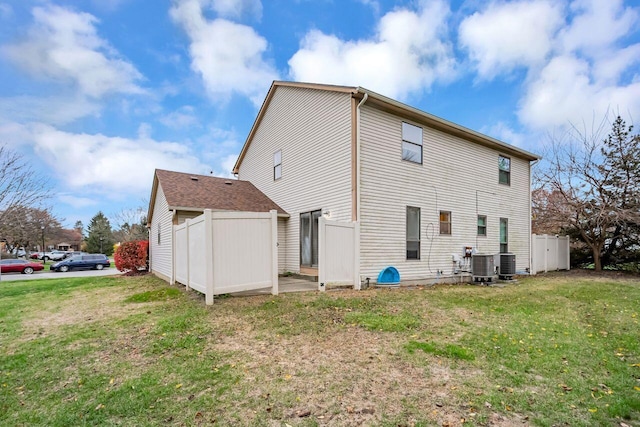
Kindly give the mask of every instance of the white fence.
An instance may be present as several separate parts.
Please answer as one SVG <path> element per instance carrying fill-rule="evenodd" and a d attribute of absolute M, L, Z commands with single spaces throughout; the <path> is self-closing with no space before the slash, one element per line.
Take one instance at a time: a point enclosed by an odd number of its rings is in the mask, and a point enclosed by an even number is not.
<path fill-rule="evenodd" d="M 324 291 L 327 286 L 345 284 L 353 285 L 354 289 L 360 289 L 359 268 L 360 268 L 359 247 L 360 238 L 359 233 L 359 222 L 344 222 L 330 221 L 320 216 L 319 220 L 318 261 L 318 282 L 319 290 Z"/>
<path fill-rule="evenodd" d="M 558 236 L 540 235 L 532 234 L 532 248 L 531 253 L 532 257 L 531 264 L 531 274 L 535 274 L 541 272 L 560 270 L 570 270 L 570 241 L 568 236 Z"/>
<path fill-rule="evenodd" d="M 204 214 L 174 227 L 174 280 L 205 295 L 206 304 L 212 304 L 214 295 L 271 287 L 272 294 L 278 294 L 277 215 L 275 210 L 268 213 L 238 212 L 214 212 L 205 209 Z"/>

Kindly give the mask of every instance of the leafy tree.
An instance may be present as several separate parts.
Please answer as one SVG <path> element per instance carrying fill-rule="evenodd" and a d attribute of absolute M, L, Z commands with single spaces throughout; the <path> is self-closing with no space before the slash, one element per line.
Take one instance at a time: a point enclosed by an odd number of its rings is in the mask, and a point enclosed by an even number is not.
<path fill-rule="evenodd" d="M 638 251 L 638 232 L 640 221 L 640 135 L 632 135 L 633 127 L 629 126 L 618 116 L 612 124 L 611 131 L 603 141 L 598 141 L 598 132 L 589 137 L 575 129 L 568 144 L 554 140 L 552 152 L 547 157 L 549 165 L 537 173 L 540 184 L 538 198 L 542 200 L 534 201 L 534 212 L 542 216 L 548 224 L 563 224 L 563 229 L 576 235 L 590 250 L 595 269 L 599 271 L 606 265 L 610 265 L 634 259 Z"/>
<path fill-rule="evenodd" d="M 114 239 L 110 223 L 104 214 L 100 211 L 92 218 L 87 228 L 86 248 L 89 253 L 103 253 L 109 256 L 113 254 L 113 249 Z"/>

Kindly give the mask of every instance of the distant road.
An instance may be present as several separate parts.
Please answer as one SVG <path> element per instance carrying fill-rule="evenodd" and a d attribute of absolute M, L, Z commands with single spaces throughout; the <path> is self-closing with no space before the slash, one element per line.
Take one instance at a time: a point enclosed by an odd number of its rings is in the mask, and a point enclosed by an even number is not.
<path fill-rule="evenodd" d="M 70 271 L 65 273 L 59 272 L 51 272 L 47 271 L 35 272 L 31 274 L 9 273 L 5 273 L 1 275 L 0 282 L 26 280 L 49 279 L 54 278 L 77 277 L 105 276 L 121 274 L 122 273 L 113 266 L 112 267 L 106 268 L 100 271 L 98 270 L 86 270 Z"/>

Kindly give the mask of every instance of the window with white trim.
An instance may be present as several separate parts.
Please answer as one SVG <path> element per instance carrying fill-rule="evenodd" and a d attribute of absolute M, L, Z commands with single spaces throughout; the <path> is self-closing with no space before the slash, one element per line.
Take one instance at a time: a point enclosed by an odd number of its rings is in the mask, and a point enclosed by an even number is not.
<path fill-rule="evenodd" d="M 420 164 L 422 164 L 423 154 L 423 144 L 422 139 L 423 131 L 421 127 L 415 126 L 408 123 L 402 122 L 402 159 L 408 161 Z"/>
<path fill-rule="evenodd" d="M 420 208 L 407 206 L 406 211 L 406 260 L 414 259 L 419 260 L 420 258 Z"/>
<path fill-rule="evenodd" d="M 451 235 L 451 212 L 449 211 L 440 211 L 439 217 L 440 233 L 442 235 Z"/>
<path fill-rule="evenodd" d="M 480 236 L 486 236 L 487 234 L 487 217 L 483 215 L 478 215 L 477 220 L 477 235 Z"/>
<path fill-rule="evenodd" d="M 510 185 L 510 158 L 505 156 L 499 155 L 499 183 L 501 184 Z"/>
<path fill-rule="evenodd" d="M 281 150 L 278 150 L 274 155 L 274 180 L 277 180 L 281 178 L 282 174 L 282 155 Z"/>

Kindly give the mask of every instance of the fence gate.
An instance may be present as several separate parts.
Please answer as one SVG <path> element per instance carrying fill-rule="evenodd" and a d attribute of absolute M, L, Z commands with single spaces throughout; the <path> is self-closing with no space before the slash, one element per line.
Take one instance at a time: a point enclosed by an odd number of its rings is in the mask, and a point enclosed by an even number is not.
<path fill-rule="evenodd" d="M 532 234 L 532 250 L 531 274 L 535 274 L 541 272 L 560 270 L 570 270 L 570 241 L 568 236 L 560 236 L 538 235 Z"/>
<path fill-rule="evenodd" d="M 324 291 L 329 285 L 351 285 L 356 289 L 360 289 L 360 280 L 359 276 L 360 260 L 359 253 L 360 231 L 358 222 L 341 222 L 328 220 L 321 216 L 319 220 L 318 261 L 318 284 L 319 290 Z"/>

